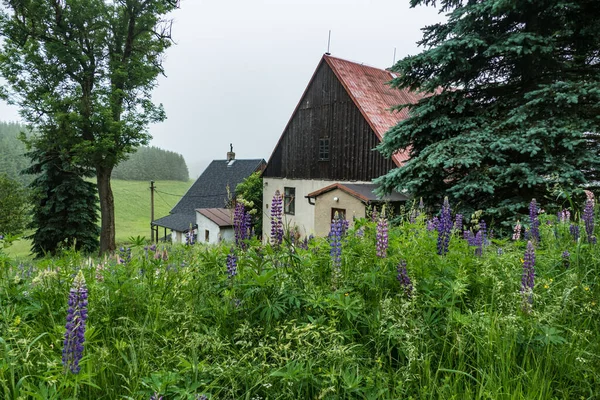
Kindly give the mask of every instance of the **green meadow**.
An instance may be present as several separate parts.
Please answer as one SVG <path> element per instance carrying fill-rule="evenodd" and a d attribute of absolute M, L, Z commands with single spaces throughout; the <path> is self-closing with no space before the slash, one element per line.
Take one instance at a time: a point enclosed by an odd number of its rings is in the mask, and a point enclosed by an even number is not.
<path fill-rule="evenodd" d="M 150 218 L 151 214 L 150 199 L 150 182 L 144 181 L 112 180 L 112 187 L 115 201 L 116 239 L 118 243 L 127 243 L 131 237 L 144 236 L 146 240 L 150 238 Z M 194 181 L 185 182 L 177 181 L 155 181 L 156 192 L 155 197 L 155 218 L 165 216 L 179 200 Z M 22 239 L 13 243 L 6 251 L 10 256 L 22 258 L 28 257 L 31 244 L 30 240 Z M 160 231 L 161 236 L 164 231 Z"/>
<path fill-rule="evenodd" d="M 586 222 L 541 215 L 535 232 L 516 240 L 493 238 L 480 221 L 452 227 L 454 216 L 435 220 L 433 215 L 404 215 L 386 229 L 385 219 L 356 221 L 356 227 L 348 230 L 336 223 L 330 237 L 299 241 L 283 231 L 281 243 L 261 243 L 255 238 L 212 246 L 134 246 L 108 258 L 95 259 L 66 250 L 60 257 L 20 262 L 0 253 L 0 399 L 255 400 L 287 400 L 308 399 L 341 400 L 410 399 L 591 400 L 600 398 L 600 245 L 596 243 L 592 211 L 586 213 Z M 133 186 L 125 185 L 131 192 L 123 199 L 135 199 Z M 139 193 L 145 193 L 145 185 L 138 184 Z"/>

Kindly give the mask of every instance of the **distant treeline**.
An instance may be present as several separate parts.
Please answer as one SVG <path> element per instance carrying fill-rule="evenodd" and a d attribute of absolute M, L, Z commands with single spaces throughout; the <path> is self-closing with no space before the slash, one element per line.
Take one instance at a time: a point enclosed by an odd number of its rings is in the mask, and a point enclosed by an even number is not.
<path fill-rule="evenodd" d="M 165 150 L 155 147 L 141 147 L 125 161 L 121 162 L 114 170 L 112 176 L 113 179 L 131 180 L 166 180 L 189 181 L 189 172 L 185 161 L 182 155 L 174 152 Z"/>
<path fill-rule="evenodd" d="M 10 178 L 19 182 L 24 185 L 29 184 L 33 179 L 32 175 L 22 174 L 22 171 L 30 166 L 30 159 L 25 154 L 27 151 L 25 144 L 19 139 L 19 135 L 22 131 L 26 131 L 26 127 L 18 123 L 10 122 L 0 122 L 0 175 L 6 175 Z"/>

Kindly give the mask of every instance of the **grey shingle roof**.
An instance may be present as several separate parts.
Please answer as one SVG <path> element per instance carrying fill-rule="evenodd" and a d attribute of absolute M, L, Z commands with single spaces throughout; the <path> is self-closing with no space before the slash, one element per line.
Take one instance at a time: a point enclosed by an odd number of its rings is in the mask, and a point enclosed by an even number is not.
<path fill-rule="evenodd" d="M 190 224 L 195 225 L 196 221 L 195 210 L 199 208 L 223 208 L 228 202 L 228 187 L 233 197 L 236 186 L 246 178 L 266 164 L 265 160 L 261 159 L 238 160 L 228 161 L 224 159 L 212 161 L 186 193 L 173 208 L 168 216 L 157 219 L 151 224 L 165 227 L 179 231 L 187 231 Z"/>

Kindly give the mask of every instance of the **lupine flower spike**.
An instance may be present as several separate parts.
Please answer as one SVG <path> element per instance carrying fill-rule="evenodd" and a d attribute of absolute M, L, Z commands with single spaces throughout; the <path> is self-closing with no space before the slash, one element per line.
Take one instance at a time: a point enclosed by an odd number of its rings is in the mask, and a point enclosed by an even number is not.
<path fill-rule="evenodd" d="M 80 370 L 80 362 L 82 358 L 84 349 L 84 337 L 87 317 L 88 293 L 84 276 L 80 269 L 75 278 L 69 294 L 66 328 L 62 357 L 62 363 L 66 372 L 69 371 L 74 374 L 78 374 Z"/>
<path fill-rule="evenodd" d="M 234 227 L 235 242 L 237 246 L 241 247 L 242 249 L 246 248 L 245 240 L 250 238 L 251 218 L 250 214 L 245 211 L 245 207 L 241 202 L 237 202 L 235 206 L 233 223 Z"/>
<path fill-rule="evenodd" d="M 512 240 L 517 241 L 520 239 L 522 227 L 519 220 L 518 220 L 514 227 L 512 238 Z"/>
<path fill-rule="evenodd" d="M 406 266 L 407 264 L 405 260 L 402 260 L 399 264 L 397 268 L 397 279 L 404 290 L 405 294 L 409 299 L 412 297 L 413 287 L 412 282 L 407 272 Z"/>
<path fill-rule="evenodd" d="M 451 216 L 451 211 L 448 199 L 449 198 L 445 197 L 442 208 L 437 228 L 438 232 L 437 251 L 438 255 L 445 255 L 448 251 L 448 249 L 451 233 L 453 226 L 453 222 Z"/>
<path fill-rule="evenodd" d="M 336 211 L 336 213 L 331 223 L 330 233 L 328 237 L 330 245 L 330 254 L 332 262 L 332 279 L 333 287 L 336 288 L 338 280 L 341 276 L 341 261 L 342 245 L 343 223 Z"/>
<path fill-rule="evenodd" d="M 380 217 L 377 226 L 376 241 L 377 239 L 376 248 L 376 253 L 377 257 L 384 258 L 387 256 L 388 240 L 388 222 L 386 218 Z"/>
<path fill-rule="evenodd" d="M 283 240 L 283 229 L 282 210 L 283 198 L 278 189 L 274 195 L 272 200 L 271 211 L 271 241 L 274 246 L 277 246 L 281 244 Z"/>
<path fill-rule="evenodd" d="M 540 239 L 539 224 L 538 214 L 539 210 L 536 201 L 537 200 L 533 198 L 529 206 L 530 226 L 530 239 L 539 244 Z"/>
<path fill-rule="evenodd" d="M 237 257 L 236 257 L 234 248 L 232 247 L 227 257 L 227 268 L 228 276 L 229 278 L 233 278 L 237 273 Z"/>
<path fill-rule="evenodd" d="M 521 287 L 521 294 L 523 298 L 523 310 L 528 313 L 531 309 L 533 302 L 533 295 L 535 271 L 535 250 L 532 241 L 528 241 L 527 247 L 524 255 L 523 268 Z"/>
<path fill-rule="evenodd" d="M 585 225 L 586 236 L 588 243 L 595 244 L 596 242 L 596 238 L 594 235 L 594 202 L 593 195 L 590 197 L 588 194 L 588 198 L 586 201 L 582 217 L 584 221 Z"/>

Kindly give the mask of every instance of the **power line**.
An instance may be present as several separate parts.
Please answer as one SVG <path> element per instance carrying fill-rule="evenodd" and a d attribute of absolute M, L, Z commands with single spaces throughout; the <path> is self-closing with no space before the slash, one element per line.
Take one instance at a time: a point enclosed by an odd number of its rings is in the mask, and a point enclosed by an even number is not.
<path fill-rule="evenodd" d="M 202 195 L 185 195 L 185 197 L 192 198 L 204 198 L 215 197 L 226 196 L 230 193 L 220 193 L 222 194 Z M 182 195 L 174 194 L 160 191 L 155 189 L 155 192 L 161 193 L 167 195 L 179 197 L 183 197 Z"/>

